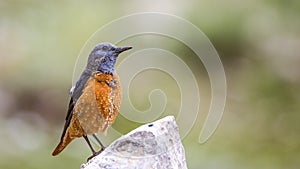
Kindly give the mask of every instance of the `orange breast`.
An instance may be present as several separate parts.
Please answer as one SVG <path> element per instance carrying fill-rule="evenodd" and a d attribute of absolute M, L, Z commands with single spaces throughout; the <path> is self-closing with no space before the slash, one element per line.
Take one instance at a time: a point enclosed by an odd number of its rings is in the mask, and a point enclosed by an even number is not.
<path fill-rule="evenodd" d="M 119 111 L 121 100 L 121 89 L 119 79 L 117 75 L 113 75 L 100 73 L 95 73 L 87 82 L 86 86 L 81 96 L 78 100 L 74 108 L 74 114 L 77 118 L 85 133 L 86 134 L 92 134 L 100 132 L 105 133 L 107 129 L 114 121 Z"/>

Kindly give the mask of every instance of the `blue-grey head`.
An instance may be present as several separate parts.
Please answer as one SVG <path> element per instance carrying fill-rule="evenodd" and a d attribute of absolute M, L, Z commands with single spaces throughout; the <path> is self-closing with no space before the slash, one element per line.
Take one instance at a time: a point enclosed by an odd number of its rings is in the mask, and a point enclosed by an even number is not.
<path fill-rule="evenodd" d="M 96 45 L 92 52 L 91 52 L 89 56 L 87 65 L 86 69 L 87 69 L 93 72 L 94 71 L 100 71 L 104 73 L 111 74 L 115 73 L 114 72 L 114 68 L 118 55 L 123 52 L 132 48 L 131 46 L 118 47 L 110 43 L 106 42 L 102 43 L 100 43 Z"/>

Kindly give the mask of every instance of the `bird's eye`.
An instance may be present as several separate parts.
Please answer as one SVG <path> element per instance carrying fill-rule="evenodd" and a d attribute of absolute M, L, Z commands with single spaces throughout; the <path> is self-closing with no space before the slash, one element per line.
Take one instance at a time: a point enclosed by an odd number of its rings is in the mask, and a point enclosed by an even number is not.
<path fill-rule="evenodd" d="M 100 63 L 103 58 L 101 57 L 102 58 L 97 58 L 95 59 L 95 63 Z"/>
<path fill-rule="evenodd" d="M 103 46 L 102 49 L 103 50 L 105 51 L 109 49 L 108 48 L 107 46 Z"/>

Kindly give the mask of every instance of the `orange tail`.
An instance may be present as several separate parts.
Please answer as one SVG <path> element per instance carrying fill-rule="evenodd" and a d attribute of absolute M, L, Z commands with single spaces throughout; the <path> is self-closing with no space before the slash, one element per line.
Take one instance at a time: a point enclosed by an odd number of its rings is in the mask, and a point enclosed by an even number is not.
<path fill-rule="evenodd" d="M 64 137 L 60 142 L 55 149 L 52 154 L 54 156 L 58 155 L 62 150 L 63 152 L 64 148 L 75 138 L 70 138 L 68 134 L 67 136 Z"/>

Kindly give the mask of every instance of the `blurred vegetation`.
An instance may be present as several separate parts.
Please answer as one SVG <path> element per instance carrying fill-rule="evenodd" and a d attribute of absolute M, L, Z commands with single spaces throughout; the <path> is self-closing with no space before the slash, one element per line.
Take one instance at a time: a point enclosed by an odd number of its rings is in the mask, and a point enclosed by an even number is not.
<path fill-rule="evenodd" d="M 68 92 L 72 84 L 73 69 L 79 52 L 84 43 L 97 29 L 111 21 L 122 16 L 138 12 L 162 12 L 177 15 L 190 21 L 202 30 L 212 42 L 219 54 L 224 65 L 227 77 L 228 89 L 227 103 L 223 119 L 217 131 L 207 143 L 201 145 L 196 142 L 207 111 L 210 97 L 207 91 L 200 97 L 206 105 L 200 105 L 205 108 L 190 134 L 183 141 L 186 151 L 187 161 L 189 168 L 215 168 L 230 169 L 235 168 L 252 169 L 261 168 L 268 169 L 299 168 L 300 150 L 300 98 L 299 94 L 300 88 L 300 1 L 294 0 L 282 1 L 278 0 L 228 1 L 198 1 L 194 0 L 186 1 L 148 1 L 144 0 L 120 1 L 115 0 L 109 1 L 43 1 L 29 0 L 25 1 L 17 0 L 1 0 L 0 5 L 0 147 L 0 168 L 10 169 L 21 168 L 78 168 L 90 153 L 82 138 L 75 141 L 58 157 L 52 157 L 51 153 L 61 134 L 69 97 Z M 210 86 L 204 68 L 200 68 L 197 79 L 202 86 L 199 90 L 206 90 Z M 115 127 L 125 129 L 121 116 Z M 140 108 L 147 107 L 149 103 L 145 102 Z M 191 60 L 186 62 L 193 64 Z M 178 100 L 172 100 L 176 104 Z"/>

